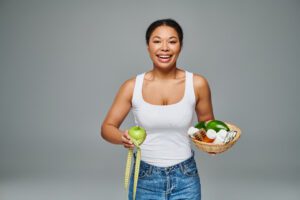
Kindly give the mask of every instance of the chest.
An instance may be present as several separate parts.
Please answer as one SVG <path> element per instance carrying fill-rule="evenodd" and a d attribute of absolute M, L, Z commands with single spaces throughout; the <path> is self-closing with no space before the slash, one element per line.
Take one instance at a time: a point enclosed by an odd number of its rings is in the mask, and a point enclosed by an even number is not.
<path fill-rule="evenodd" d="M 185 92 L 185 79 L 174 80 L 170 81 L 149 81 L 145 79 L 143 82 L 142 87 L 142 94 L 143 100 L 151 104 L 156 105 L 168 105 L 175 104 L 182 100 L 184 96 Z"/>

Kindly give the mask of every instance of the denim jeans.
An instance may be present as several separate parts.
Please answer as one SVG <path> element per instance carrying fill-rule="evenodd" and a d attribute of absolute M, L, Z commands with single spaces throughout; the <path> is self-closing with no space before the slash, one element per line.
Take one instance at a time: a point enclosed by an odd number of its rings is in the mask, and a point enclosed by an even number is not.
<path fill-rule="evenodd" d="M 168 167 L 159 167 L 151 165 L 143 161 L 141 161 L 137 188 L 136 193 L 136 200 L 201 200 L 201 188 L 200 179 L 194 157 L 194 151 L 193 155 L 188 159 L 178 164 Z M 134 170 L 132 170 L 130 181 L 129 190 L 128 196 L 129 200 L 133 200 L 133 176 Z"/>

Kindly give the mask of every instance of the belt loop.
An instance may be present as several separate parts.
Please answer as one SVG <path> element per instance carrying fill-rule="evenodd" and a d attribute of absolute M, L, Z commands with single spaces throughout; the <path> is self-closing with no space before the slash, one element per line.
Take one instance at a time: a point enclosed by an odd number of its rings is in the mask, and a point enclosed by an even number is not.
<path fill-rule="evenodd" d="M 185 171 L 184 162 L 183 162 L 179 164 L 179 166 L 182 172 L 184 172 Z"/>
<path fill-rule="evenodd" d="M 152 174 L 153 168 L 153 166 L 151 164 L 149 167 L 149 174 Z"/>

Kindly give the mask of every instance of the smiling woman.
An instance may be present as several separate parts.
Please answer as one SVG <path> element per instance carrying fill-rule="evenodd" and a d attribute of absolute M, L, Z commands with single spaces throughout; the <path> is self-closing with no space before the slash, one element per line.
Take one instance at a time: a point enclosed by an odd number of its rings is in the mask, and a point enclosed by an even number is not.
<path fill-rule="evenodd" d="M 128 130 L 122 131 L 118 129 L 130 110 L 132 110 L 136 126 L 142 127 L 146 130 L 147 136 L 144 142 L 140 147 L 142 152 L 140 170 L 136 193 L 133 184 L 133 175 L 131 176 L 129 192 L 129 199 L 135 198 L 140 200 L 147 199 L 182 199 L 197 200 L 201 199 L 201 188 L 200 179 L 194 157 L 194 153 L 191 149 L 189 138 L 187 132 L 192 123 L 193 114 L 195 110 L 199 121 L 206 121 L 214 119 L 210 90 L 208 83 L 204 77 L 190 72 L 178 67 L 176 63 L 181 51 L 183 42 L 183 31 L 179 24 L 173 19 L 164 19 L 153 22 L 146 31 L 146 42 L 148 52 L 153 64 L 153 69 L 147 72 L 142 73 L 124 82 L 120 88 L 110 109 L 101 127 L 101 134 L 103 138 L 109 142 L 116 144 L 121 144 L 126 148 L 135 148 L 132 143 L 128 134 Z"/>
<path fill-rule="evenodd" d="M 150 25 L 146 33 L 146 40 L 150 57 L 152 60 L 154 65 L 159 66 L 163 64 L 162 68 L 163 67 L 173 67 L 176 63 L 176 62 L 181 50 L 183 39 L 183 33 L 182 29 L 176 21 L 170 20 L 158 20 Z"/>
<path fill-rule="evenodd" d="M 181 50 L 181 45 L 179 41 L 178 35 L 175 29 L 172 28 L 167 26 L 163 26 L 161 27 L 156 29 L 152 32 L 149 43 L 148 44 L 148 51 L 151 58 L 153 62 L 157 67 L 168 68 L 173 67 L 176 63 L 176 62 Z"/>

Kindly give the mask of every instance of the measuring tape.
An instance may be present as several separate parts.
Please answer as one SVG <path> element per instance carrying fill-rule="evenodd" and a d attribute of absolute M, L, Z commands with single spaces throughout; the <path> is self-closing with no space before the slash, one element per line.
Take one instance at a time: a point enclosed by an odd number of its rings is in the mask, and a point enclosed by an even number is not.
<path fill-rule="evenodd" d="M 136 191 L 138 179 L 140 166 L 141 154 L 140 144 L 134 139 L 130 137 L 131 140 L 136 147 L 137 149 L 136 160 L 135 164 L 134 177 L 133 196 L 133 200 L 135 200 L 136 195 Z M 129 149 L 128 152 L 126 165 L 125 174 L 125 188 L 127 191 L 129 180 L 131 164 L 133 156 L 133 149 Z"/>

